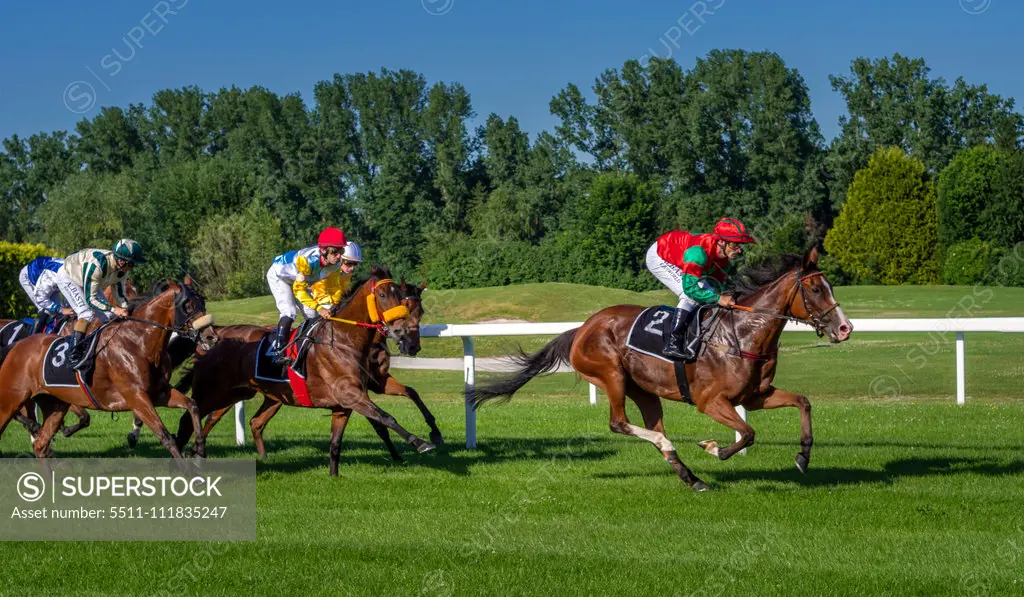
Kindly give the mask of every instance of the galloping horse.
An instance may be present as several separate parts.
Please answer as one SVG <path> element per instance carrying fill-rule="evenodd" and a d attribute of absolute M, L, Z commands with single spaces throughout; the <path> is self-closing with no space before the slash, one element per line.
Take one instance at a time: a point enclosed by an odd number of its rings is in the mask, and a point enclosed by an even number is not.
<path fill-rule="evenodd" d="M 35 399 L 44 412 L 44 423 L 33 443 L 35 455 L 41 459 L 49 456 L 51 441 L 70 405 L 113 411 L 130 410 L 145 422 L 176 460 L 183 457 L 154 409 L 154 405 L 188 408 L 197 421 L 196 408 L 187 400 L 174 404 L 169 381 L 171 362 L 165 351 L 171 331 L 195 338 L 205 348 L 217 342 L 212 328 L 212 317 L 206 315 L 204 300 L 188 286 L 171 282 L 164 292 L 150 299 L 135 299 L 130 306 L 130 317 L 112 321 L 100 328 L 92 383 L 89 395 L 80 388 L 48 386 L 43 378 L 43 360 L 51 344 L 58 339 L 53 335 L 37 334 L 15 344 L 0 367 L 0 436 L 16 412 L 29 400 Z"/>
<path fill-rule="evenodd" d="M 76 425 L 70 426 L 63 426 L 61 432 L 65 437 L 69 437 L 90 425 L 91 418 L 86 409 L 73 404 L 69 411 L 78 418 Z M 20 423 L 34 436 L 39 432 L 39 425 L 35 415 L 35 408 L 30 405 L 21 408 L 15 418 Z M 67 308 L 61 310 L 60 319 L 55 320 L 54 333 L 60 336 L 70 335 L 72 330 L 69 324 L 75 320 L 74 312 Z M 125 280 L 125 293 L 127 300 L 138 296 L 137 289 L 131 280 Z M 114 287 L 107 287 L 103 293 L 109 303 L 115 304 Z M 0 363 L 4 359 L 12 344 L 0 348 Z M 1 328 L 12 320 L 0 320 L 0 328 Z M 136 425 L 142 424 L 136 416 Z"/>
<path fill-rule="evenodd" d="M 772 385 L 777 366 L 779 338 L 786 321 L 794 319 L 810 323 L 821 336 L 827 333 L 833 344 L 847 340 L 853 328 L 834 297 L 826 277 L 817 268 L 817 248 L 803 256 L 783 256 L 781 264 L 765 264 L 758 268 L 744 270 L 732 286 L 737 295 L 737 307 L 720 313 L 710 324 L 705 349 L 696 362 L 685 365 L 686 377 L 696 409 L 738 432 L 741 437 L 733 444 L 720 450 L 714 442 L 700 442 L 705 450 L 723 460 L 754 443 L 755 432 L 735 411 L 737 405 L 753 410 L 792 406 L 801 410 L 801 450 L 796 457 L 796 467 L 804 473 L 809 463 L 813 441 L 809 400 L 804 396 L 780 390 Z M 705 491 L 709 487 L 686 467 L 663 431 L 663 409 L 659 398 L 686 402 L 676 378 L 673 364 L 626 348 L 627 335 L 644 306 L 620 305 L 603 309 L 589 318 L 581 327 L 563 333 L 537 353 L 513 357 L 520 366 L 518 372 L 476 390 L 475 405 L 500 397 L 509 398 L 533 377 L 553 371 L 560 363 L 567 363 L 586 380 L 606 391 L 610 406 L 610 427 L 613 432 L 642 438 L 655 445 L 683 481 L 696 491 Z M 643 429 L 630 423 L 625 410 L 626 395 L 639 407 L 644 421 Z"/>
<path fill-rule="evenodd" d="M 371 378 L 369 358 L 374 338 L 379 331 L 396 337 L 403 352 L 414 353 L 419 347 L 418 330 L 409 320 L 400 285 L 394 282 L 385 268 L 374 267 L 368 280 L 356 289 L 348 301 L 336 309 L 331 321 L 322 322 L 309 336 L 313 342 L 306 357 L 309 407 L 331 409 L 330 476 L 337 476 L 342 435 L 353 410 L 375 423 L 394 431 L 421 452 L 434 449 L 434 445 L 406 431 L 395 419 L 372 402 L 367 393 Z M 280 403 L 291 406 L 303 406 L 289 383 L 260 380 L 253 377 L 261 341 L 268 332 L 267 328 L 250 325 L 219 327 L 220 342 L 212 349 L 197 357 L 192 373 L 192 396 L 201 417 L 247 399 L 259 392 L 273 399 L 265 402 L 253 418 L 263 420 L 263 415 Z M 198 439 L 204 432 L 193 419 L 183 414 L 177 434 L 178 447 L 183 447 L 192 433 L 196 433 L 198 448 L 202 443 Z M 262 455 L 265 451 L 260 439 L 256 446 Z"/>
<path fill-rule="evenodd" d="M 419 409 L 430 429 L 430 441 L 435 444 L 443 444 L 443 437 L 438 427 L 434 416 L 423 402 L 416 390 L 397 381 L 390 373 L 390 353 L 386 345 L 386 339 L 379 331 L 373 339 L 369 355 L 370 375 L 368 390 L 377 394 L 408 397 Z M 407 284 L 403 279 L 400 283 L 402 303 L 409 311 L 409 324 L 410 336 L 416 341 L 405 348 L 400 346 L 401 351 L 414 356 L 419 350 L 418 336 L 419 325 L 423 315 L 421 292 L 426 288 L 426 283 L 419 285 Z M 282 403 L 269 396 L 265 396 L 264 402 L 249 423 L 257 450 L 261 458 L 266 456 L 262 433 L 266 426 L 281 408 Z M 384 442 L 393 460 L 399 463 L 402 459 L 388 436 L 387 428 L 371 421 L 375 430 Z M 230 406 L 213 412 L 207 417 L 203 429 L 203 434 L 208 436 L 212 429 L 232 408 Z M 177 387 L 183 392 L 191 382 L 184 377 Z"/>

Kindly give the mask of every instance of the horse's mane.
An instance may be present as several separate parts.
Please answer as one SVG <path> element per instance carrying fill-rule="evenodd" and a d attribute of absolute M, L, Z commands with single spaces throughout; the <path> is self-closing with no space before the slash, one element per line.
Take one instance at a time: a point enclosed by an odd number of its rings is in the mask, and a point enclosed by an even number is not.
<path fill-rule="evenodd" d="M 138 294 L 128 299 L 128 309 L 129 315 L 144 304 L 150 301 L 170 288 L 170 283 L 175 281 L 168 279 L 164 279 L 154 282 L 148 294 Z"/>
<path fill-rule="evenodd" d="M 129 315 L 133 314 L 138 308 L 147 303 L 161 293 L 154 293 L 152 294 L 138 294 L 131 298 L 127 299 L 128 304 L 127 309 Z"/>
<path fill-rule="evenodd" d="M 361 276 L 358 278 L 353 278 L 350 283 L 349 287 L 339 303 L 338 308 L 344 307 L 364 284 L 372 278 L 378 280 L 391 278 L 391 272 L 387 265 L 376 264 L 371 267 L 369 276 Z"/>
<path fill-rule="evenodd" d="M 788 253 L 765 259 L 754 265 L 743 268 L 727 282 L 727 291 L 732 291 L 735 298 L 751 295 L 791 271 L 802 267 L 804 259 L 801 255 Z"/>

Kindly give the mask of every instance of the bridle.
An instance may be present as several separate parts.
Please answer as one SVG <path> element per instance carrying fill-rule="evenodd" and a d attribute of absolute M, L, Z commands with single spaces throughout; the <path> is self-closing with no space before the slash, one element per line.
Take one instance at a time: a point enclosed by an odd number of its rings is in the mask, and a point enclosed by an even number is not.
<path fill-rule="evenodd" d="M 788 309 L 799 292 L 804 309 L 808 314 L 807 318 L 803 319 L 781 313 L 777 313 L 739 305 L 735 305 L 730 308 L 799 323 L 805 323 L 811 325 L 819 338 L 825 336 L 825 319 L 841 305 L 836 300 L 826 309 L 819 313 L 814 313 L 808 306 L 805 281 L 825 274 L 819 270 L 802 276 L 802 270 L 797 276 L 797 283 L 786 304 Z"/>
<path fill-rule="evenodd" d="M 198 343 L 201 333 L 207 328 L 215 324 L 213 316 L 205 313 L 205 300 L 196 292 L 186 285 L 181 285 L 180 290 L 175 293 L 174 302 L 174 322 L 172 326 L 165 326 L 149 320 L 129 316 L 119 319 L 142 323 L 169 331 L 185 337 L 194 342 Z"/>
<path fill-rule="evenodd" d="M 382 311 L 376 292 L 378 287 L 390 284 L 396 284 L 393 279 L 371 280 L 371 291 L 366 298 L 368 312 L 371 323 L 357 321 L 334 317 L 329 317 L 329 320 L 376 330 L 386 337 L 395 337 L 387 324 L 397 320 L 407 318 L 409 314 L 408 308 L 402 304 Z"/>
<path fill-rule="evenodd" d="M 814 277 L 823 276 L 823 272 L 817 271 L 802 276 L 798 276 L 797 281 L 797 289 L 800 293 L 802 303 L 805 311 L 808 315 L 808 321 L 814 328 L 814 330 L 819 338 L 824 336 L 825 322 L 825 318 L 827 317 L 840 306 L 839 302 L 835 301 L 825 310 L 816 315 L 808 306 L 804 281 Z M 791 304 L 792 300 L 786 303 Z"/>

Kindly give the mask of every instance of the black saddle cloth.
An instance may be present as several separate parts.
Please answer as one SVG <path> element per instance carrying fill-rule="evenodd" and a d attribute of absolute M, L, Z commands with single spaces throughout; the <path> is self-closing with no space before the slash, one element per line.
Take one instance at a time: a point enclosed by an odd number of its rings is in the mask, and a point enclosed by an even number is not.
<path fill-rule="evenodd" d="M 87 351 L 82 361 L 84 365 L 77 371 L 73 368 L 73 363 L 70 354 L 72 336 L 61 337 L 54 341 L 48 349 L 43 362 L 43 377 L 45 385 L 53 387 L 80 387 L 75 373 L 81 373 L 82 379 L 87 386 L 91 385 L 95 366 L 95 353 L 99 335 L 97 330 L 84 337 L 82 341 L 86 343 Z"/>

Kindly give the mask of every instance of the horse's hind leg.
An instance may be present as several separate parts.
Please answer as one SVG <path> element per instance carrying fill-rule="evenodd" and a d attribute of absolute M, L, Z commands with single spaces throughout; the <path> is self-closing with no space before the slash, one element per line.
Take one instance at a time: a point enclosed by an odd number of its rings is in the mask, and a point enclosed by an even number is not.
<path fill-rule="evenodd" d="M 259 455 L 262 458 L 266 457 L 266 451 L 262 435 L 263 431 L 271 418 L 273 418 L 282 406 L 282 402 L 266 397 L 264 401 L 250 420 L 249 424 L 253 437 L 253 441 Z"/>
<path fill-rule="evenodd" d="M 26 428 L 33 441 L 41 428 L 36 416 L 36 405 L 34 401 L 30 401 L 20 407 L 14 418 Z"/>
<path fill-rule="evenodd" d="M 392 376 L 388 375 L 384 381 L 382 393 L 387 395 L 406 396 L 417 406 L 431 430 L 430 435 L 430 442 L 437 444 L 443 444 L 443 437 L 436 423 L 435 417 L 422 401 L 417 391 L 413 388 L 405 385 L 395 380 Z"/>
<path fill-rule="evenodd" d="M 230 412 L 233 406 L 229 406 L 224 408 L 214 411 L 207 416 L 203 426 L 203 432 L 207 437 L 213 428 L 226 414 Z"/>
<path fill-rule="evenodd" d="M 625 413 L 625 402 L 621 395 L 615 400 L 621 405 L 621 409 L 613 408 L 613 412 L 620 410 L 623 418 L 628 426 L 633 429 L 627 434 L 639 436 L 649 441 L 657 447 L 665 459 L 673 468 L 681 480 L 689 485 L 696 491 L 704 491 L 708 489 L 707 485 L 693 474 L 680 459 L 675 448 L 664 434 L 663 419 L 663 408 L 659 397 L 639 387 L 632 382 L 628 382 L 625 391 L 641 411 L 645 427 L 643 436 L 633 430 L 640 429 L 628 423 Z M 661 437 L 646 437 L 650 434 L 657 434 Z M 612 430 L 621 433 L 615 429 L 614 423 Z M 611 393 L 608 399 L 611 403 Z"/>
<path fill-rule="evenodd" d="M 771 392 L 759 400 L 743 404 L 748 410 L 769 409 L 789 406 L 799 408 L 801 412 L 801 450 L 796 457 L 796 466 L 801 473 L 805 473 L 808 467 L 813 443 L 813 438 L 811 420 L 811 405 L 808 399 L 804 396 L 773 388 Z"/>
<path fill-rule="evenodd" d="M 739 440 L 725 448 L 719 448 L 714 441 L 697 442 L 706 451 L 722 460 L 726 460 L 738 451 L 754 444 L 755 434 L 754 429 L 745 422 L 736 411 L 733 405 L 722 396 L 717 396 L 708 402 L 704 407 L 703 412 L 718 422 L 731 428 L 740 434 Z"/>
<path fill-rule="evenodd" d="M 62 434 L 66 437 L 70 437 L 74 434 L 90 425 L 91 417 L 85 409 L 79 406 L 71 406 L 70 411 L 75 414 L 78 420 L 74 426 L 66 426 L 61 429 Z"/>

